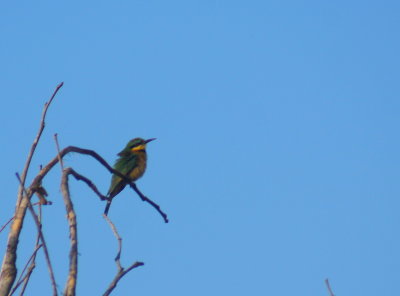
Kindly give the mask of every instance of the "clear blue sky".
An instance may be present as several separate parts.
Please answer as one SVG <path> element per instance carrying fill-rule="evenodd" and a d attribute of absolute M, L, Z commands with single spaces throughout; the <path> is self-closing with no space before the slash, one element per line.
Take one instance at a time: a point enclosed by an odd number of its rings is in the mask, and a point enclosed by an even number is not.
<path fill-rule="evenodd" d="M 124 277 L 112 295 L 241 295 L 328 295 L 323 279 L 329 278 L 336 295 L 396 295 L 400 275 L 399 202 L 400 150 L 399 133 L 400 121 L 399 54 L 400 6 L 398 1 L 149 1 L 132 1 L 24 1 L 3 4 L 0 13 L 0 99 L 2 204 L 0 214 L 0 225 L 12 216 L 18 183 L 13 173 L 21 171 L 37 129 L 43 104 L 60 81 L 66 82 L 49 111 L 46 129 L 31 168 L 31 177 L 56 154 L 53 133 L 58 133 L 61 146 L 74 145 L 95 150 L 111 163 L 129 139 L 136 137 L 158 137 L 148 146 L 149 163 L 146 175 L 137 183 L 142 191 L 161 205 L 172 221 L 165 225 L 157 213 L 128 189 L 120 194 L 111 207 L 110 215 L 123 238 L 123 266 L 139 260 L 147 264 Z M 110 229 L 101 216 L 104 205 L 84 184 L 72 181 L 71 190 L 79 225 L 79 295 L 101 295 L 116 272 L 114 261 L 117 245 Z M 59 189 L 59 167 L 43 182 L 54 204 L 44 209 L 44 229 L 61 292 L 65 285 L 69 244 L 65 211 Z M 108 190 L 111 175 L 92 159 L 78 155 L 69 155 L 65 163 L 93 180 L 104 193 Z M 45 263 L 41 254 L 28 295 L 50 295 L 50 288 Z M 29 218 L 23 234 L 18 265 L 22 266 L 31 253 L 36 232 Z M 0 252 L 4 253 L 7 232 L 0 233 Z"/>

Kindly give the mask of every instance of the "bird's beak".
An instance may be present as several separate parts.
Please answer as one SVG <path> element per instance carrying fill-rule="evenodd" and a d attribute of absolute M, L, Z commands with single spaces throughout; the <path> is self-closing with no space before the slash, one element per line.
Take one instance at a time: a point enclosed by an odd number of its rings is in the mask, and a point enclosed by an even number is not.
<path fill-rule="evenodd" d="M 156 140 L 156 138 L 151 138 L 147 140 L 145 140 L 145 142 L 146 144 L 152 141 Z"/>

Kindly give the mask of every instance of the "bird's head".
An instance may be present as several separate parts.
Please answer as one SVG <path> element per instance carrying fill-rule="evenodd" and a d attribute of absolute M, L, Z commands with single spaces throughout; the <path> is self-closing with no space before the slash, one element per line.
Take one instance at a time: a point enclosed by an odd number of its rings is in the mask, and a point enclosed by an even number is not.
<path fill-rule="evenodd" d="M 119 153 L 121 155 L 129 152 L 130 153 L 134 153 L 140 151 L 145 151 L 146 147 L 146 144 L 156 139 L 154 138 L 150 138 L 152 139 L 145 140 L 141 138 L 137 138 L 130 140 L 124 149 L 124 150 Z"/>

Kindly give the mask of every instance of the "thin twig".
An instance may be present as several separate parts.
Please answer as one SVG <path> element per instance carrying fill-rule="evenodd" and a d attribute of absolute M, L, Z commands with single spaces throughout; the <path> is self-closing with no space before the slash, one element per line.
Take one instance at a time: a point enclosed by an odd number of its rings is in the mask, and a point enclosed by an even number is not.
<path fill-rule="evenodd" d="M 108 200 L 108 198 L 104 195 L 100 193 L 100 192 L 91 180 L 84 176 L 76 172 L 74 169 L 70 168 L 69 172 L 76 180 L 85 182 L 88 186 L 88 187 L 92 189 L 95 194 L 102 200 Z"/>
<path fill-rule="evenodd" d="M 118 250 L 117 254 L 115 258 L 116 263 L 119 269 L 123 269 L 120 263 L 120 259 L 122 250 L 122 239 L 119 234 L 114 224 L 109 218 L 107 215 L 103 214 L 103 218 L 107 221 L 110 226 L 112 230 L 114 235 L 116 238 L 118 242 Z"/>
<path fill-rule="evenodd" d="M 32 158 L 45 126 L 45 118 L 50 105 L 59 90 L 64 85 L 61 82 L 56 88 L 50 99 L 45 105 L 43 110 L 38 133 L 34 140 L 30 150 L 22 173 L 21 180 L 18 192 L 14 219 L 8 236 L 7 247 L 1 268 L 0 279 L 0 295 L 8 295 L 14 283 L 17 273 L 16 262 L 19 239 L 26 213 L 27 208 L 30 203 L 30 199 L 31 195 L 27 195 L 27 199 L 26 202 L 21 202 L 24 200 L 23 195 L 26 179 Z"/>
<path fill-rule="evenodd" d="M 148 203 L 154 207 L 164 219 L 165 223 L 168 223 L 169 221 L 167 215 L 161 210 L 160 206 L 151 200 L 142 193 L 137 187 L 136 183 L 130 182 L 129 184 L 132 189 L 137 193 L 142 200 L 143 201 Z"/>
<path fill-rule="evenodd" d="M 107 215 L 103 214 L 104 219 L 107 221 L 111 228 L 118 242 L 118 250 L 116 258 L 115 256 L 115 261 L 118 269 L 117 273 L 107 289 L 103 295 L 103 296 L 107 296 L 111 294 L 111 293 L 117 285 L 120 280 L 124 276 L 129 272 L 134 269 L 140 266 L 142 266 L 145 264 L 142 262 L 135 262 L 125 269 L 121 266 L 120 260 L 122 249 L 122 239 L 118 233 L 118 232 L 115 226 L 112 221 L 111 221 Z"/>
<path fill-rule="evenodd" d="M 331 296 L 335 296 L 331 288 L 328 277 L 326 280 L 325 278 L 325 283 L 327 287 L 328 291 L 330 295 Z"/>
<path fill-rule="evenodd" d="M 39 244 L 40 242 L 40 236 L 39 231 L 37 234 L 34 252 L 30 259 L 25 266 L 21 273 L 16 285 L 15 286 L 13 290 L 14 291 L 18 288 L 19 284 L 23 282 L 23 285 L 21 290 L 20 295 L 21 296 L 23 295 L 29 282 L 31 275 L 33 271 L 36 266 L 36 262 L 37 250 L 39 249 L 39 245 L 41 246 L 44 244 Z M 38 214 L 39 221 L 42 225 L 42 211 L 41 204 L 39 204 L 39 216 Z M 26 275 L 24 276 L 22 280 L 21 279 L 24 274 L 29 262 L 30 261 L 31 261 Z M 13 292 L 9 294 L 11 295 Z"/>
<path fill-rule="evenodd" d="M 64 83 L 62 81 L 55 89 L 49 101 L 45 103 L 43 110 L 38 133 L 32 145 L 29 153 L 27 159 L 24 169 L 21 175 L 21 185 L 19 189 L 19 202 L 20 202 L 22 194 L 22 189 L 24 186 L 27 175 L 33 155 L 37 146 L 43 131 L 45 127 L 45 120 L 48 108 L 52 102 L 60 88 L 62 87 Z"/>
<path fill-rule="evenodd" d="M 43 245 L 43 250 L 44 252 L 47 265 L 52 286 L 53 290 L 53 295 L 56 296 L 58 295 L 57 291 L 57 287 L 54 275 L 54 272 L 52 267 L 48 250 L 46 242 L 41 228 L 41 224 L 36 213 L 35 212 L 31 203 L 29 199 L 28 194 L 25 188 L 23 186 L 23 191 L 24 195 L 27 200 L 28 206 L 29 211 L 30 211 L 36 225 L 41 241 Z M 21 183 L 21 181 L 20 177 L 18 173 L 16 173 L 17 178 Z"/>
<path fill-rule="evenodd" d="M 144 265 L 144 263 L 142 262 L 136 262 L 127 268 L 119 271 L 116 275 L 103 295 L 103 296 L 107 296 L 111 294 L 111 293 L 115 288 L 116 286 L 123 276 L 124 276 L 132 270 L 136 268 Z"/>
<path fill-rule="evenodd" d="M 24 294 L 30 279 L 31 275 L 32 274 L 34 269 L 36 266 L 36 259 L 37 253 L 36 253 L 33 258 L 31 263 L 29 267 L 23 283 L 24 283 L 19 296 L 23 296 Z M 42 225 L 42 208 L 40 202 L 39 204 L 39 220 Z M 40 237 L 39 233 L 37 234 L 36 245 L 34 246 L 39 247 Z"/>
<path fill-rule="evenodd" d="M 68 222 L 69 226 L 70 240 L 70 252 L 69 257 L 70 261 L 69 268 L 69 272 L 66 285 L 64 291 L 64 296 L 73 296 L 75 295 L 77 279 L 78 267 L 78 249 L 77 226 L 76 213 L 75 213 L 70 195 L 68 181 L 68 177 L 71 172 L 71 168 L 64 169 L 63 159 L 60 154 L 60 146 L 59 146 L 57 134 L 55 134 L 54 137 L 56 145 L 58 157 L 62 173 L 61 188 L 66 209 Z"/>
<path fill-rule="evenodd" d="M 24 267 L 23 271 L 21 272 L 20 276 L 17 281 L 17 283 L 13 288 L 9 295 L 11 296 L 17 290 L 21 283 L 25 281 L 28 277 L 29 278 L 33 270 L 35 265 L 34 262 L 35 259 L 38 251 L 43 245 L 44 244 L 39 244 L 37 245 L 36 245 L 32 255 L 31 256 Z M 28 268 L 28 270 L 26 274 L 24 275 L 25 272 L 27 268 Z M 33 265 L 29 266 L 29 269 L 28 266 L 31 263 L 33 263 Z"/>
<path fill-rule="evenodd" d="M 64 167 L 63 160 L 60 154 L 60 148 L 58 140 L 58 135 L 56 132 L 54 135 L 54 138 L 56 146 L 58 159 L 61 167 L 61 172 L 65 171 L 64 170 Z"/>
<path fill-rule="evenodd" d="M 12 217 L 1 227 L 0 232 L 1 233 L 10 222 L 13 221 L 14 217 L 15 216 Z"/>

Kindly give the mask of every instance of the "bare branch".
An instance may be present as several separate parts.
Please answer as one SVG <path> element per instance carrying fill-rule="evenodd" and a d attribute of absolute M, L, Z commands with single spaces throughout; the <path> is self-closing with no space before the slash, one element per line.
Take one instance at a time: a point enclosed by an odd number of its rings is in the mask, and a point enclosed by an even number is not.
<path fill-rule="evenodd" d="M 84 176 L 78 173 L 74 170 L 71 168 L 69 168 L 69 172 L 76 180 L 85 182 L 88 186 L 88 187 L 92 189 L 95 194 L 102 200 L 108 200 L 108 198 L 104 195 L 100 193 L 100 192 L 91 180 Z"/>
<path fill-rule="evenodd" d="M 142 262 L 136 262 L 134 263 L 126 269 L 123 269 L 118 272 L 111 283 L 110 284 L 103 296 L 107 296 L 111 294 L 111 293 L 114 289 L 118 283 L 121 278 L 127 274 L 127 273 L 136 268 L 144 265 L 144 263 Z"/>
<path fill-rule="evenodd" d="M 20 293 L 20 296 L 22 296 L 24 293 L 34 269 L 36 266 L 36 262 L 35 262 L 37 254 L 37 252 L 43 245 L 44 244 L 39 244 L 40 242 L 40 236 L 38 231 L 35 246 L 35 248 L 31 257 L 26 264 L 20 275 L 20 276 L 17 281 L 17 283 L 12 290 L 13 291 L 9 294 L 11 295 L 16 291 L 18 287 L 22 282 L 24 283 Z M 38 217 L 40 222 L 42 223 L 42 216 L 41 205 L 39 202 L 39 213 Z M 24 277 L 24 275 L 26 268 L 28 268 L 27 274 Z M 28 267 L 29 262 L 30 263 L 29 268 Z"/>
<path fill-rule="evenodd" d="M 62 81 L 56 88 L 53 93 L 49 101 L 45 103 L 42 113 L 42 115 L 38 132 L 36 137 L 34 140 L 29 153 L 27 159 L 23 172 L 21 175 L 21 181 L 22 181 L 21 185 L 19 189 L 18 197 L 18 201 L 17 203 L 18 205 L 22 198 L 23 187 L 24 187 L 27 175 L 33 155 L 38 144 L 43 131 L 45 127 L 45 120 L 48 108 L 52 102 L 60 88 L 64 85 Z"/>
<path fill-rule="evenodd" d="M 71 247 L 69 256 L 70 260 L 69 271 L 67 282 L 64 291 L 64 296 L 75 296 L 76 286 L 77 281 L 78 263 L 78 249 L 77 228 L 77 224 L 76 215 L 74 210 L 72 201 L 70 195 L 68 181 L 68 177 L 70 173 L 70 168 L 64 170 L 64 166 L 62 158 L 60 154 L 60 149 L 57 134 L 55 134 L 54 137 L 56 145 L 58 158 L 61 168 L 62 176 L 61 185 L 61 189 L 66 209 L 69 226 L 70 240 Z"/>
<path fill-rule="evenodd" d="M 64 85 L 61 82 L 56 88 L 51 97 L 44 107 L 40 124 L 39 130 L 36 137 L 33 142 L 24 167 L 18 192 L 16 207 L 11 229 L 8 236 L 7 247 L 1 268 L 0 279 L 0 295 L 8 295 L 14 283 L 17 273 L 16 263 L 17 253 L 16 255 L 19 239 L 19 238 L 25 217 L 28 204 L 32 207 L 30 203 L 30 199 L 31 195 L 28 194 L 26 199 L 23 198 L 25 183 L 31 161 L 45 126 L 45 118 L 50 105 L 59 90 Z"/>
<path fill-rule="evenodd" d="M 35 188 L 42 180 L 47 174 L 54 166 L 59 161 L 59 157 L 63 158 L 67 154 L 73 152 L 90 156 L 97 160 L 101 164 L 111 173 L 116 175 L 120 177 L 129 184 L 132 189 L 137 193 L 142 200 L 148 203 L 156 209 L 160 214 L 164 220 L 165 224 L 169 222 L 167 215 L 161 210 L 160 206 L 141 193 L 138 189 L 135 183 L 131 181 L 128 177 L 122 174 L 118 171 L 112 168 L 99 154 L 92 150 L 86 149 L 81 148 L 73 146 L 68 146 L 60 151 L 59 155 L 53 158 L 39 173 L 35 178 L 31 184 L 29 188 Z M 86 182 L 88 185 L 90 183 Z M 90 185 L 89 187 L 93 189 Z M 81 180 L 85 181 L 84 179 Z"/>
<path fill-rule="evenodd" d="M 69 258 L 70 258 L 69 273 L 66 285 L 64 291 L 64 295 L 69 296 L 74 296 L 75 294 L 77 278 L 78 262 L 78 249 L 77 226 L 76 215 L 74 210 L 72 201 L 70 197 L 68 182 L 68 177 L 70 173 L 70 167 L 63 170 L 61 185 L 61 189 L 63 196 L 64 202 L 66 207 L 67 217 L 69 225 L 70 241 L 70 245 L 71 243 Z"/>
<path fill-rule="evenodd" d="M 117 255 L 115 258 L 115 259 L 118 269 L 123 269 L 120 263 L 120 259 L 122 250 L 122 239 L 119 234 L 115 226 L 112 221 L 111 221 L 107 215 L 103 214 L 103 218 L 107 221 L 110 226 L 112 230 L 114 235 L 116 238 L 118 242 L 118 250 Z"/>
<path fill-rule="evenodd" d="M 60 154 L 60 148 L 58 140 L 58 134 L 56 133 L 55 132 L 54 137 L 55 143 L 56 145 L 58 161 L 59 161 L 61 168 L 61 172 L 65 171 L 64 170 L 64 167 L 63 160 Z"/>
<path fill-rule="evenodd" d="M 26 275 L 21 282 L 23 281 L 23 286 L 20 293 L 20 296 L 24 295 L 26 289 L 32 274 L 34 269 L 36 266 L 36 261 L 37 251 L 36 251 L 29 267 Z M 36 248 L 38 248 L 40 239 L 39 235 L 38 235 L 36 243 Z M 43 246 L 43 244 L 40 244 L 40 246 Z M 23 274 L 22 272 L 21 276 Z M 18 281 L 19 283 L 19 280 Z"/>
<path fill-rule="evenodd" d="M 52 267 L 48 250 L 43 233 L 41 228 L 42 228 L 41 222 L 39 220 L 37 215 L 34 210 L 32 205 L 28 197 L 28 195 L 26 190 L 23 186 L 23 191 L 25 198 L 22 200 L 27 200 L 27 205 L 36 225 L 40 239 L 43 245 L 43 248 L 47 265 L 51 282 L 53 290 L 53 296 L 57 296 L 58 295 L 57 291 L 56 280 L 55 282 L 54 272 Z M 16 175 L 19 181 L 21 182 L 21 180 L 18 173 Z"/>
<path fill-rule="evenodd" d="M 326 280 L 325 278 L 325 283 L 326 285 L 330 296 L 335 296 L 331 288 L 328 277 Z"/>
<path fill-rule="evenodd" d="M 137 193 L 142 200 L 143 201 L 148 203 L 154 207 L 159 213 L 163 218 L 165 223 L 168 223 L 169 221 L 167 215 L 161 210 L 160 206 L 141 193 L 142 192 L 138 189 L 136 184 L 132 182 L 129 183 L 129 184 L 132 189 Z"/>
<path fill-rule="evenodd" d="M 21 283 L 25 282 L 24 287 L 25 287 L 35 267 L 35 260 L 38 250 L 44 245 L 42 244 L 38 244 L 39 238 L 39 236 L 32 255 L 31 256 L 24 267 L 23 271 L 22 271 L 20 276 L 17 281 L 17 283 L 13 288 L 9 295 L 11 296 L 17 290 Z M 24 277 L 24 274 L 27 268 L 28 268 L 28 270 Z M 31 263 L 29 267 L 29 269 L 28 267 L 29 263 Z M 22 289 L 25 290 L 24 288 Z"/>
<path fill-rule="evenodd" d="M 0 234 L 2 232 L 9 223 L 13 221 L 14 217 L 14 216 L 10 218 L 0 229 Z"/>
<path fill-rule="evenodd" d="M 118 283 L 122 278 L 124 276 L 129 272 L 134 269 L 140 266 L 142 266 L 145 264 L 142 262 L 135 262 L 125 269 L 121 266 L 120 260 L 122 249 L 122 239 L 118 233 L 118 232 L 115 226 L 112 222 L 107 215 L 103 214 L 104 219 L 107 221 L 111 228 L 118 242 L 118 250 L 116 258 L 115 256 L 115 261 L 118 269 L 117 273 L 107 289 L 103 295 L 103 296 L 107 296 L 110 295 Z"/>
<path fill-rule="evenodd" d="M 61 82 L 54 91 L 49 101 L 45 103 L 42 113 L 39 129 L 30 149 L 21 177 L 17 174 L 19 185 L 17 200 L 14 216 L 0 231 L 5 228 L 8 223 L 12 222 L 8 238 L 7 247 L 3 262 L 1 269 L 0 280 L 0 295 L 9 295 L 17 275 L 16 261 L 20 235 L 26 215 L 27 208 L 29 209 L 37 228 L 38 234 L 38 238 L 34 252 L 22 272 L 12 293 L 14 293 L 22 283 L 24 283 L 21 293 L 23 295 L 32 273 L 35 267 L 35 260 L 38 250 L 42 247 L 45 256 L 53 291 L 53 296 L 58 296 L 57 288 L 48 250 L 42 230 L 42 224 L 32 205 L 31 200 L 34 193 L 38 194 L 41 203 L 46 204 L 51 204 L 45 199 L 46 191 L 42 186 L 42 180 L 59 161 L 62 171 L 61 188 L 66 208 L 69 226 L 71 247 L 70 252 L 70 259 L 69 274 L 64 293 L 69 296 L 74 296 L 76 287 L 77 275 L 77 259 L 78 255 L 77 226 L 76 217 L 70 195 L 68 181 L 69 175 L 73 175 L 75 179 L 85 182 L 95 193 L 102 200 L 109 200 L 109 198 L 100 193 L 100 192 L 91 180 L 84 176 L 79 174 L 71 168 L 64 168 L 63 157 L 67 154 L 73 152 L 92 156 L 110 172 L 122 178 L 139 196 L 144 201 L 148 203 L 156 209 L 167 224 L 168 222 L 167 215 L 161 210 L 160 206 L 141 193 L 135 183 L 131 182 L 128 177 L 115 170 L 98 154 L 94 151 L 71 146 L 67 147 L 60 151 L 56 134 L 55 138 L 57 149 L 57 155 L 45 167 L 41 167 L 39 172 L 33 180 L 29 187 L 25 187 L 28 172 L 35 152 L 45 127 L 45 121 L 48 109 L 63 84 Z M 109 295 L 123 276 L 131 270 L 144 264 L 141 262 L 135 262 L 125 269 L 121 266 L 120 259 L 122 247 L 122 241 L 115 227 L 106 216 L 119 243 L 119 247 L 117 257 L 115 258 L 118 269 L 118 272 L 104 295 Z"/>

